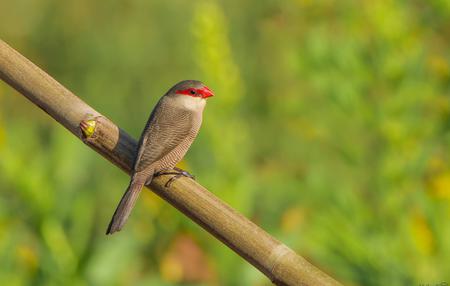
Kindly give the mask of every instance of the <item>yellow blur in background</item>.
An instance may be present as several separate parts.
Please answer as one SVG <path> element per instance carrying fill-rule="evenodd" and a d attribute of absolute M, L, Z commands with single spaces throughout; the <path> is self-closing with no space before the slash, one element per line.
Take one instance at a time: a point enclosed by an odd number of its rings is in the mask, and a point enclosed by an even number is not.
<path fill-rule="evenodd" d="M 450 283 L 450 114 L 450 3 L 443 0 L 419 1 L 334 1 L 330 0 L 242 1 L 162 1 L 122 0 L 114 1 L 0 0 L 0 37 L 50 74 L 84 100 L 137 138 L 157 100 L 175 83 L 184 79 L 198 79 L 206 83 L 217 95 L 208 102 L 201 132 L 182 164 L 207 188 L 316 265 L 346 285 L 409 285 Z M 263 275 L 180 213 L 150 192 L 144 192 L 123 232 L 107 237 L 104 232 L 116 205 L 128 183 L 128 177 L 85 146 L 45 114 L 0 81 L 0 285 L 272 285 Z"/>

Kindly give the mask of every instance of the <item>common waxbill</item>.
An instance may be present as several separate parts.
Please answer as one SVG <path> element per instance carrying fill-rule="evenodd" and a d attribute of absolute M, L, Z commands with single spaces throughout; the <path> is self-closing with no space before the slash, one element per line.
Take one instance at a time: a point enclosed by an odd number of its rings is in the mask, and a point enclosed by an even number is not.
<path fill-rule="evenodd" d="M 159 101 L 154 108 L 141 135 L 130 183 L 127 189 L 115 211 L 106 233 L 111 234 L 122 229 L 138 197 L 143 186 L 151 182 L 153 177 L 171 169 L 182 159 L 196 137 L 202 122 L 202 115 L 206 102 L 206 98 L 213 96 L 213 92 L 209 88 L 199 81 L 193 80 L 187 80 L 178 83 L 169 90 Z"/>

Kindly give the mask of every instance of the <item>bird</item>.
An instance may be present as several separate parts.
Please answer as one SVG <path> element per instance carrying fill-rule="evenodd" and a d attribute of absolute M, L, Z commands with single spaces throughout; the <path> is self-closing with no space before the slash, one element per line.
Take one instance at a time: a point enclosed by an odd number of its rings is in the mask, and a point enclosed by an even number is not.
<path fill-rule="evenodd" d="M 144 185 L 149 184 L 155 176 L 166 174 L 178 174 L 170 180 L 182 176 L 192 176 L 185 171 L 175 168 L 175 172 L 171 171 L 184 156 L 197 136 L 202 122 L 203 113 L 206 103 L 206 99 L 214 95 L 211 89 L 198 80 L 185 80 L 176 84 L 163 95 L 157 103 L 152 111 L 139 140 L 137 152 L 135 158 L 129 185 L 118 205 L 108 226 L 106 234 L 112 234 L 122 229 L 128 218 Z"/>

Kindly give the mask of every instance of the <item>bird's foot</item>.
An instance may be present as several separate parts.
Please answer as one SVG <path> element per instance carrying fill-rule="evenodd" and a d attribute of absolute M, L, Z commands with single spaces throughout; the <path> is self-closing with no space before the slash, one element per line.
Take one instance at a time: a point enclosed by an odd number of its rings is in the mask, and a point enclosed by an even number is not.
<path fill-rule="evenodd" d="M 165 170 L 161 171 L 155 173 L 154 176 L 155 177 L 163 175 L 176 175 L 172 177 L 165 183 L 165 187 L 170 187 L 171 183 L 182 176 L 190 178 L 194 180 L 195 180 L 195 176 L 186 171 L 176 167 L 174 167 L 173 170 L 163 171 Z"/>

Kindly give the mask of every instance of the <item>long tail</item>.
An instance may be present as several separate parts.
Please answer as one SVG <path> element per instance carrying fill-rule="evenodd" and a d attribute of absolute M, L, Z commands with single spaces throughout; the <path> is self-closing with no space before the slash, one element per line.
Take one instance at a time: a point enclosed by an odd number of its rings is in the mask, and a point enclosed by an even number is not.
<path fill-rule="evenodd" d="M 139 174 L 134 174 L 127 189 L 116 209 L 111 221 L 105 234 L 112 234 L 116 232 L 121 230 L 126 222 L 134 206 L 145 183 L 145 177 Z"/>

